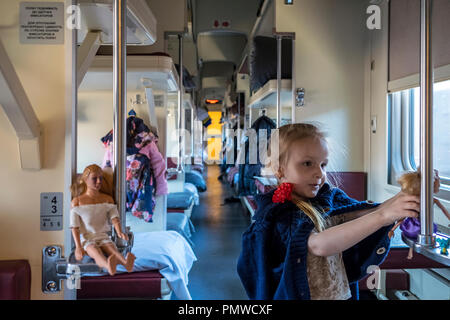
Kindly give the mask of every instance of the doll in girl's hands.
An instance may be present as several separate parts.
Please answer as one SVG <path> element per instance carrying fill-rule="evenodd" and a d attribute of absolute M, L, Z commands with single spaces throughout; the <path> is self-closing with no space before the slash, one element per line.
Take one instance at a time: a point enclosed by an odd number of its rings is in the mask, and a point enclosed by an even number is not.
<path fill-rule="evenodd" d="M 111 228 L 109 221 L 113 224 L 118 237 L 124 240 L 128 241 L 128 235 L 122 232 L 118 210 L 111 196 L 101 192 L 103 173 L 102 169 L 98 166 L 94 164 L 85 168 L 81 178 L 71 188 L 73 197 L 70 217 L 72 232 L 76 247 L 75 254 L 75 259 L 80 260 L 86 254 L 95 260 L 96 264 L 100 267 L 106 269 L 110 275 L 115 275 L 117 264 L 123 264 L 128 272 L 132 271 L 135 259 L 135 256 L 130 252 L 125 259 L 119 251 L 107 233 Z"/>
<path fill-rule="evenodd" d="M 404 173 L 398 180 L 401 187 L 402 192 L 412 195 L 420 196 L 421 182 L 420 172 L 419 169 L 417 171 Z M 416 239 L 420 231 L 420 220 L 416 218 L 406 218 L 398 221 L 389 233 L 389 236 L 392 237 L 395 229 L 399 226 L 405 236 L 411 239 Z M 433 193 L 438 193 L 440 188 L 440 179 L 437 170 L 434 170 L 434 178 Z M 450 221 L 450 215 L 446 208 L 444 207 L 438 199 L 434 198 L 434 202 L 443 212 Z M 412 250 L 410 250 L 408 257 L 410 260 L 412 257 Z M 437 230 L 437 226 L 434 223 L 433 227 L 435 233 Z"/>

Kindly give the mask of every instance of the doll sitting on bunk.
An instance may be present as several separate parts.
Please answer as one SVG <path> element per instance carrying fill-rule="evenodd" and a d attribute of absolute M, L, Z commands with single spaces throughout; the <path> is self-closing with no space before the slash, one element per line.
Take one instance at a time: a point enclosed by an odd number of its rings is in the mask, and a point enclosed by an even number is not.
<path fill-rule="evenodd" d="M 417 171 L 404 173 L 398 180 L 401 187 L 402 192 L 413 195 L 420 195 L 421 183 L 420 170 L 419 172 L 419 168 Z M 399 226 L 405 236 L 411 239 L 416 239 L 420 231 L 420 220 L 415 218 L 407 218 L 399 221 L 396 224 L 389 233 L 389 237 L 392 237 L 395 229 Z M 433 193 L 438 193 L 440 188 L 440 179 L 437 170 L 434 170 L 434 176 Z M 450 221 L 450 215 L 446 208 L 442 204 L 438 199 L 434 198 L 434 203 L 439 207 Z M 411 259 L 413 250 L 411 248 L 408 255 L 408 259 Z M 433 232 L 437 232 L 437 226 L 433 223 Z"/>
<path fill-rule="evenodd" d="M 130 252 L 125 259 L 107 233 L 111 228 L 110 221 L 114 226 L 118 237 L 124 240 L 128 241 L 128 235 L 122 232 L 120 222 L 119 213 L 112 197 L 100 191 L 102 186 L 103 172 L 99 166 L 92 164 L 85 168 L 81 177 L 71 188 L 73 198 L 72 203 L 72 208 L 70 214 L 70 225 L 76 246 L 75 253 L 76 260 L 80 261 L 86 253 L 89 257 L 93 258 L 98 266 L 107 270 L 110 275 L 115 275 L 117 263 L 124 265 L 127 271 L 131 272 L 134 266 L 135 256 Z"/>

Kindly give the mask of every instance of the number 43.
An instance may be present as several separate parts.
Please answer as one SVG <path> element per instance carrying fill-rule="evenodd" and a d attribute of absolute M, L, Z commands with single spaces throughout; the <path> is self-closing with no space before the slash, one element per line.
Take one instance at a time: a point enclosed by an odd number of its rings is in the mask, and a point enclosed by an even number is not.
<path fill-rule="evenodd" d="M 57 213 L 57 201 L 56 196 L 51 200 L 52 206 L 51 205 L 52 209 L 51 213 Z"/>

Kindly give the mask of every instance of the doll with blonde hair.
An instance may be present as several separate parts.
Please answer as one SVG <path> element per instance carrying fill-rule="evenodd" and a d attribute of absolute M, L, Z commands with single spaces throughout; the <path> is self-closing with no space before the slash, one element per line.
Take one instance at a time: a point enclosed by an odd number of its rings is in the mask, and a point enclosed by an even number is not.
<path fill-rule="evenodd" d="M 398 183 L 400 184 L 402 192 L 408 194 L 420 196 L 421 190 L 421 178 L 420 167 L 416 171 L 403 173 L 398 179 Z M 400 226 L 403 233 L 407 238 L 412 239 L 416 239 L 421 230 L 421 222 L 417 219 L 405 218 L 399 220 L 389 233 L 389 237 L 393 237 L 395 229 Z M 433 193 L 438 193 L 440 189 L 440 181 L 439 172 L 434 169 Z M 447 210 L 437 198 L 433 198 L 433 202 L 440 208 L 446 217 L 450 220 L 450 214 Z M 413 247 L 411 247 L 408 254 L 407 258 L 412 260 L 413 256 Z M 437 225 L 433 223 L 433 232 L 437 232 Z"/>
<path fill-rule="evenodd" d="M 82 175 L 71 187 L 73 199 L 70 215 L 70 225 L 76 247 L 75 252 L 75 258 L 80 261 L 86 253 L 89 257 L 93 258 L 98 266 L 107 270 L 110 275 L 115 275 L 117 264 L 123 264 L 128 272 L 132 271 L 135 259 L 135 256 L 130 252 L 125 259 L 113 242 L 107 232 L 111 231 L 111 222 L 114 227 L 118 237 L 124 240 L 128 241 L 128 235 L 122 232 L 119 213 L 112 197 L 107 194 L 102 192 L 103 172 L 99 166 L 92 164 L 85 168 Z"/>

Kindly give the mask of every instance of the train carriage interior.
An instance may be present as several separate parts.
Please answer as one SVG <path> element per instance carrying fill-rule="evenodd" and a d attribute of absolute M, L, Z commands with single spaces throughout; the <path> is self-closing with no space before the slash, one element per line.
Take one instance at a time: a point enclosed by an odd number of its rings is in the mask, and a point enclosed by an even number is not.
<path fill-rule="evenodd" d="M 371 208 L 370 214 L 310 234 L 306 251 L 311 258 L 313 237 L 388 211 L 406 190 L 400 176 L 417 171 L 419 210 L 410 209 L 418 218 L 396 219 L 373 230 L 371 234 L 397 222 L 400 227 L 383 236 L 387 243 L 358 255 L 378 262 L 363 269 L 359 278 L 351 276 L 345 249 L 361 248 L 373 236 L 365 235 L 339 253 L 351 299 L 368 300 L 450 300 L 450 161 L 450 19 L 450 0 L 1 0 L 0 5 L 0 157 L 0 300 L 80 300 L 103 299 L 201 300 L 300 299 L 305 295 L 280 294 L 271 287 L 292 285 L 288 262 L 270 266 L 271 255 L 255 262 L 255 270 L 271 269 L 257 278 L 268 283 L 249 284 L 250 277 L 244 276 L 245 235 L 262 225 L 263 198 L 273 193 L 271 208 L 284 183 L 268 160 L 282 143 L 280 129 L 307 122 L 326 132 L 329 154 L 315 198 L 326 188 L 343 192 L 352 205 Z M 296 234 L 291 233 L 286 248 L 275 248 L 273 256 L 289 254 Z M 321 213 L 326 218 L 349 209 L 332 204 Z M 340 295 L 320 295 L 310 279 L 308 296 L 326 298 Z M 279 208 L 299 208 L 288 195 Z M 272 291 L 267 297 L 252 285 Z M 303 215 L 311 224 L 316 222 L 309 214 Z M 304 262 L 309 277 L 312 267 Z"/>

